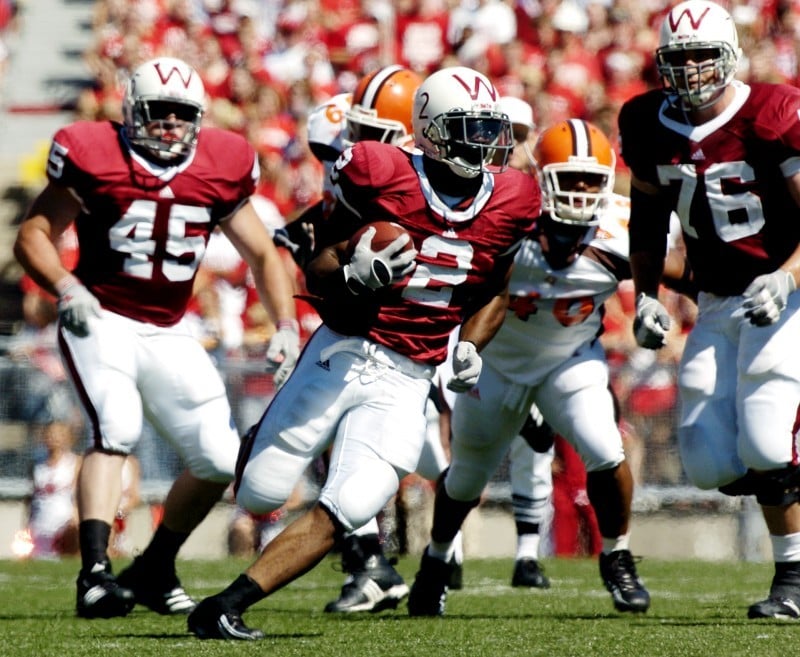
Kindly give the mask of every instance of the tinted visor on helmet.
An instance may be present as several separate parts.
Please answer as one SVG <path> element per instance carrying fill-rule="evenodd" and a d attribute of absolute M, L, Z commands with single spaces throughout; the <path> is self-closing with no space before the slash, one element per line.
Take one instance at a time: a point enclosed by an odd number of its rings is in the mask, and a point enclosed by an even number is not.
<path fill-rule="evenodd" d="M 443 124 L 446 130 L 450 143 L 450 148 L 448 154 L 451 158 L 459 158 L 476 167 L 480 167 L 482 163 L 490 161 L 496 147 L 509 149 L 513 147 L 513 138 L 509 121 L 494 115 L 486 115 L 462 113 L 455 113 L 444 117 Z"/>
<path fill-rule="evenodd" d="M 157 100 L 150 100 L 145 103 L 146 119 L 149 121 L 162 121 L 167 119 L 173 115 L 178 120 L 193 123 L 198 119 L 200 109 L 193 105 L 181 102 Z"/>

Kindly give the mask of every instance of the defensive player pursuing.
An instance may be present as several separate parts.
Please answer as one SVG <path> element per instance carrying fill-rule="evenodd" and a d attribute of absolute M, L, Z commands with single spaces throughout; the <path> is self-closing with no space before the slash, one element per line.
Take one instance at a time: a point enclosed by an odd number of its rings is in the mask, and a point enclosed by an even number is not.
<path fill-rule="evenodd" d="M 307 344 L 295 370 L 247 441 L 240 455 L 237 500 L 253 511 L 279 508 L 312 457 L 333 444 L 328 477 L 316 505 L 273 540 L 251 566 L 225 590 L 201 602 L 188 619 L 188 629 L 200 638 L 256 640 L 264 634 L 243 624 L 241 612 L 314 567 L 343 535 L 372 519 L 397 491 L 400 478 L 416 469 L 426 432 L 425 408 L 435 367 L 446 358 L 449 333 L 461 323 L 460 339 L 453 355 L 453 376 L 447 385 L 461 392 L 473 386 L 482 368 L 479 353 L 505 318 L 508 276 L 516 247 L 539 213 L 540 193 L 534 179 L 513 170 L 497 176 L 486 169 L 497 150 L 511 150 L 510 124 L 497 107 L 498 91 L 484 75 L 464 67 L 449 67 L 431 74 L 416 91 L 412 123 L 419 154 L 381 142 L 362 141 L 345 150 L 333 169 L 337 204 L 317 235 L 318 254 L 307 269 L 309 290 L 317 295 L 324 323 Z M 364 231 L 349 255 L 344 248 L 349 238 L 364 224 L 380 220 L 396 221 L 407 231 L 382 248 L 372 248 L 373 227 Z"/>
<path fill-rule="evenodd" d="M 452 539 L 471 509 L 479 503 L 481 493 L 528 418 L 534 404 L 550 427 L 573 445 L 580 454 L 588 472 L 587 492 L 597 515 L 604 545 L 599 561 L 601 578 L 619 611 L 646 612 L 650 603 L 649 594 L 638 576 L 629 545 L 633 478 L 624 454 L 609 386 L 609 374 L 604 351 L 598 339 L 602 326 L 603 302 L 617 290 L 618 281 L 631 276 L 628 264 L 627 199 L 613 194 L 615 157 L 609 139 L 589 122 L 574 119 L 557 123 L 541 133 L 533 150 L 545 202 L 535 231 L 526 238 L 516 256 L 510 284 L 510 299 L 506 321 L 483 352 L 484 367 L 474 390 L 456 398 L 452 412 L 451 464 L 437 489 L 431 538 L 408 598 L 410 616 L 444 615 Z"/>
<path fill-rule="evenodd" d="M 673 7 L 663 20 L 655 59 L 663 88 L 637 96 L 624 105 L 618 118 L 624 157 L 632 172 L 631 262 L 637 294 L 635 333 L 640 346 L 661 348 L 671 320 L 657 296 L 670 211 L 678 213 L 698 292 L 698 320 L 688 337 L 679 371 L 680 416 L 678 438 L 685 473 L 696 486 L 735 495 L 755 495 L 761 505 L 771 539 L 775 570 L 768 598 L 749 606 L 748 617 L 800 619 L 800 479 L 796 438 L 800 383 L 800 296 L 794 293 L 800 273 L 800 91 L 788 85 L 734 81 L 741 55 L 734 20 L 721 6 L 707 0 L 688 0 Z"/>
<path fill-rule="evenodd" d="M 47 163 L 48 185 L 34 202 L 18 233 L 14 254 L 36 283 L 58 296 L 60 350 L 90 423 L 92 443 L 83 460 L 78 483 L 79 530 L 82 566 L 77 582 L 77 614 L 85 618 L 125 616 L 137 601 L 162 614 L 188 613 L 196 605 L 182 587 L 175 571 L 175 558 L 182 544 L 220 498 L 233 476 L 239 440 L 221 377 L 205 351 L 181 323 L 210 233 L 218 224 L 252 268 L 261 299 L 278 326 L 267 355 L 278 383 L 287 377 L 298 355 L 298 331 L 289 277 L 270 238 L 248 200 L 259 177 L 255 152 L 242 138 L 230 132 L 200 127 L 204 106 L 204 89 L 197 72 L 181 60 L 163 57 L 141 64 L 131 76 L 123 101 L 124 122 L 77 122 L 56 132 Z M 187 464 L 167 495 L 163 520 L 145 551 L 116 579 L 107 554 L 109 535 L 120 497 L 122 464 L 140 437 L 144 414 Z M 53 243 L 74 220 L 77 227 L 80 255 L 75 272 L 64 270 Z"/>

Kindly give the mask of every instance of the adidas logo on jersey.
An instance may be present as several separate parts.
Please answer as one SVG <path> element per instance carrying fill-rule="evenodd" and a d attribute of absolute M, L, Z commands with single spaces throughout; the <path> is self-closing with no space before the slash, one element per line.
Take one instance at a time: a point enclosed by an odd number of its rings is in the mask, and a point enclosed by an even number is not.
<path fill-rule="evenodd" d="M 159 196 L 163 198 L 175 198 L 174 192 L 171 189 L 168 185 L 164 187 L 159 191 Z"/>
<path fill-rule="evenodd" d="M 319 367 L 327 371 L 330 371 L 330 361 L 326 359 L 325 361 L 317 361 L 316 364 Z"/>
<path fill-rule="evenodd" d="M 693 152 L 691 155 L 691 159 L 695 161 L 704 160 L 705 156 L 702 150 L 703 149 L 697 149 L 699 150 Z"/>

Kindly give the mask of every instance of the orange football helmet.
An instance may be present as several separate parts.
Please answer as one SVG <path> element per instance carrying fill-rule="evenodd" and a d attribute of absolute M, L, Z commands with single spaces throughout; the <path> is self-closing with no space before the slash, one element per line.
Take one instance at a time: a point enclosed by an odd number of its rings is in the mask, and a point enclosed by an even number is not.
<path fill-rule="evenodd" d="M 563 223 L 589 226 L 599 223 L 599 211 L 606 206 L 613 192 L 616 157 L 609 140 L 601 130 L 591 123 L 577 119 L 569 119 L 555 124 L 540 134 L 533 153 L 543 195 L 543 209 L 555 220 Z"/>
<path fill-rule="evenodd" d="M 347 139 L 352 143 L 364 140 L 379 141 L 396 145 L 405 145 L 413 139 L 412 118 L 412 110 L 415 93 L 423 80 L 414 72 L 398 65 L 391 65 L 379 69 L 363 77 L 353 93 L 351 109 L 347 113 Z"/>

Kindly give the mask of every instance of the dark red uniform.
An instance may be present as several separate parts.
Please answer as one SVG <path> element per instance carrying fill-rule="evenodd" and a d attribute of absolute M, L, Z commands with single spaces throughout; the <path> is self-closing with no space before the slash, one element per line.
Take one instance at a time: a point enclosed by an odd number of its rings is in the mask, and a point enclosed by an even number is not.
<path fill-rule="evenodd" d="M 178 167 L 163 168 L 150 162 L 132 151 L 122 133 L 122 126 L 114 122 L 77 122 L 58 131 L 54 138 L 47 171 L 50 180 L 73 189 L 84 206 L 76 222 L 81 257 L 74 272 L 107 310 L 138 320 L 162 326 L 174 325 L 183 315 L 192 292 L 193 281 L 211 232 L 216 225 L 240 206 L 253 193 L 258 176 L 255 153 L 244 139 L 233 133 L 212 128 L 202 128 L 195 151 Z"/>
<path fill-rule="evenodd" d="M 396 221 L 409 232 L 418 252 L 416 268 L 411 274 L 376 295 L 377 301 L 360 332 L 374 342 L 388 347 L 419 362 L 435 364 L 445 361 L 449 334 L 463 319 L 473 305 L 483 306 L 487 298 L 500 290 L 505 268 L 498 265 L 498 258 L 512 254 L 522 237 L 531 230 L 540 211 L 541 199 L 539 187 L 533 178 L 511 169 L 499 174 L 483 173 L 483 183 L 476 197 L 454 211 L 436 195 L 423 169 L 422 156 L 380 142 L 361 142 L 345 152 L 337 163 L 333 176 L 338 200 L 359 215 L 363 223 L 381 220 Z M 331 306 L 321 310 L 323 321 L 336 330 L 340 321 L 341 307 Z M 354 232 L 353 227 L 326 226 L 327 241 L 332 242 Z"/>
<path fill-rule="evenodd" d="M 756 276 L 773 271 L 785 262 L 800 240 L 800 214 L 787 189 L 785 178 L 800 169 L 800 90 L 784 85 L 754 83 L 747 86 L 734 83 L 738 86 L 736 99 L 721 116 L 701 126 L 687 125 L 681 111 L 669 106 L 662 91 L 655 90 L 631 100 L 622 107 L 619 118 L 623 157 L 637 178 L 662 188 L 680 219 L 696 284 L 700 290 L 723 296 L 740 295 Z"/>

